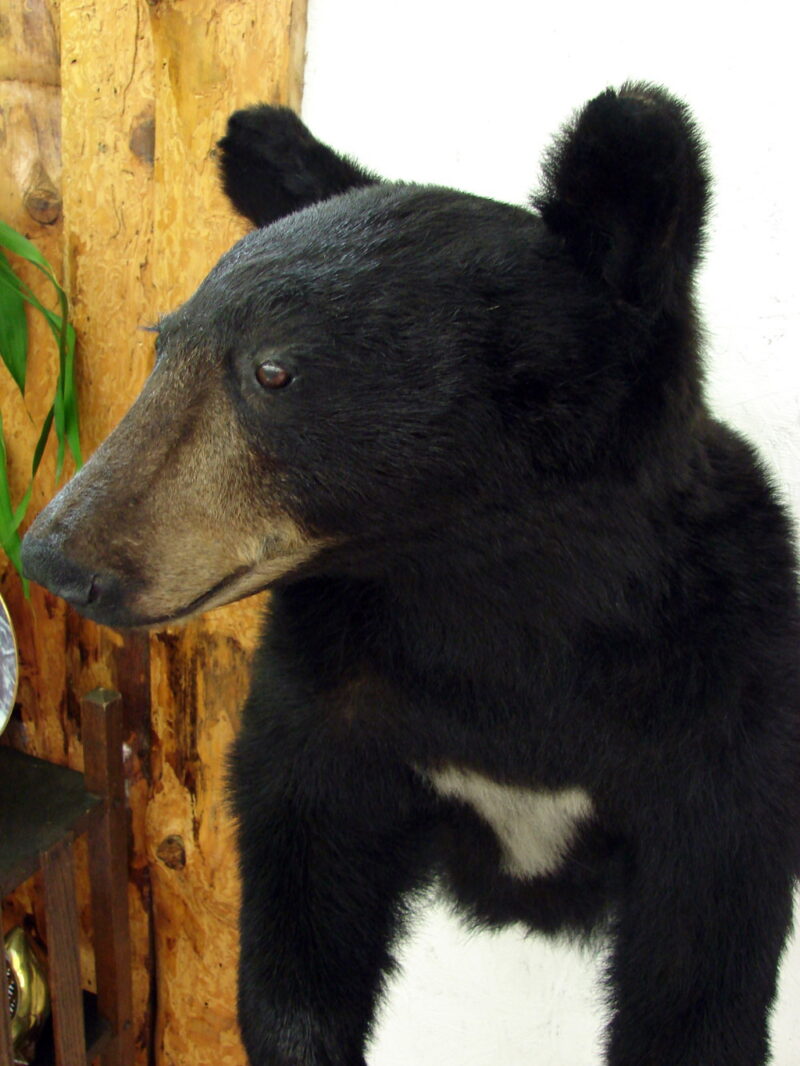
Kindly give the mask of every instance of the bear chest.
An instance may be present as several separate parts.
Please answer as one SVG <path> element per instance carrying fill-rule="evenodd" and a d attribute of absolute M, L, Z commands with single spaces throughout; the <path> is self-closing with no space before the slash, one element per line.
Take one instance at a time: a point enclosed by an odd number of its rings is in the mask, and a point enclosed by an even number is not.
<path fill-rule="evenodd" d="M 479 773 L 451 766 L 424 773 L 427 779 L 440 796 L 467 804 L 488 824 L 494 833 L 503 854 L 502 869 L 510 875 L 522 879 L 553 874 L 558 870 L 575 840 L 581 825 L 593 815 L 592 798 L 581 788 L 569 788 L 555 791 L 531 789 L 498 783 Z"/>

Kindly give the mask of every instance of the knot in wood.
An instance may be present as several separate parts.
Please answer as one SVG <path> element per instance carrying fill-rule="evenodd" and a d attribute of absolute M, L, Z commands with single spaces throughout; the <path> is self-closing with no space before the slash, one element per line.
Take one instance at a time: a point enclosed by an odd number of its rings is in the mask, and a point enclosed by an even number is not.
<path fill-rule="evenodd" d="M 168 867 L 172 869 L 183 869 L 186 865 L 186 854 L 184 842 L 180 836 L 176 835 L 170 835 L 162 841 L 157 850 L 157 858 Z"/>
<path fill-rule="evenodd" d="M 37 162 L 32 169 L 29 181 L 23 197 L 23 203 L 30 217 L 37 222 L 44 225 L 52 225 L 60 218 L 62 206 L 61 196 L 41 163 Z"/>

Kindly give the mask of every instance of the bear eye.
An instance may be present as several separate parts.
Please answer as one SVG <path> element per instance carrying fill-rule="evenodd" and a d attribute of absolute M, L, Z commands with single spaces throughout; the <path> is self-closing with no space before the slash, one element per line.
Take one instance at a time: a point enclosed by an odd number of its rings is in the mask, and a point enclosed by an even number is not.
<path fill-rule="evenodd" d="M 258 382 L 263 388 L 272 390 L 284 388 L 291 382 L 292 378 L 289 372 L 285 369 L 271 362 L 264 362 L 257 367 L 255 375 Z"/>

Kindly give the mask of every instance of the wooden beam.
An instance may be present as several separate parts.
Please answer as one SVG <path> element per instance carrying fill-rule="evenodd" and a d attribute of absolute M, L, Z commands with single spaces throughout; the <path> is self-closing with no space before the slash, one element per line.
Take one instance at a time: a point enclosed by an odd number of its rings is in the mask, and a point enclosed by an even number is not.
<path fill-rule="evenodd" d="M 68 838 L 60 841 L 42 854 L 41 860 L 47 917 L 48 971 L 51 995 L 56 1066 L 73 1066 L 86 1061 L 86 1047 L 78 945 L 78 916 L 72 840 Z"/>
<path fill-rule="evenodd" d="M 89 832 L 89 843 L 92 919 L 98 1002 L 101 1015 L 111 1023 L 114 1039 L 102 1055 L 101 1066 L 132 1066 L 134 1055 L 134 1036 L 132 1012 L 130 927 L 128 908 L 128 825 L 123 767 L 123 718 L 121 697 L 118 693 L 98 688 L 86 696 L 80 704 L 84 745 L 86 786 L 92 792 L 102 796 L 104 801 L 102 815 L 93 822 Z"/>
<path fill-rule="evenodd" d="M 78 339 L 77 372 L 84 456 L 88 457 L 119 421 L 137 395 L 152 366 L 152 337 L 138 328 L 155 320 L 159 309 L 152 282 L 154 181 L 154 72 L 148 6 L 145 0 L 60 0 L 62 106 L 61 111 L 65 277 Z M 136 698 L 150 683 L 137 667 L 134 688 L 126 686 L 132 658 L 148 663 L 140 653 L 141 637 L 129 639 L 70 614 L 68 618 L 69 719 L 80 722 L 80 700 L 85 692 L 100 686 L 121 690 L 134 711 L 129 721 L 131 759 L 127 768 L 134 841 L 130 903 L 133 973 L 133 1011 L 138 1063 L 144 1066 L 150 1054 L 155 977 L 151 946 L 150 886 L 144 837 L 149 786 L 148 745 L 150 724 L 140 721 L 148 706 Z"/>
<path fill-rule="evenodd" d="M 226 755 L 236 731 L 264 601 L 261 597 L 215 612 L 181 630 L 169 631 L 155 639 L 151 652 L 153 687 L 153 799 L 148 808 L 154 900 L 159 1012 L 156 1040 L 160 1061 L 202 1066 L 210 1062 L 239 1066 L 243 1059 L 235 1013 L 239 891 L 232 825 L 225 800 Z M 248 0 L 222 5 L 212 0 L 197 0 L 193 3 L 161 2 L 150 8 L 155 58 L 156 154 L 154 283 L 165 311 L 186 299 L 218 258 L 247 228 L 232 212 L 219 187 L 215 146 L 231 110 L 260 101 L 300 106 L 305 2 Z"/>
<path fill-rule="evenodd" d="M 0 163 L 0 215 L 33 238 L 64 277 L 78 335 L 78 379 L 84 452 L 88 457 L 133 402 L 152 364 L 152 337 L 139 329 L 184 300 L 218 257 L 245 231 L 218 189 L 215 147 L 230 110 L 261 100 L 300 107 L 306 0 L 242 0 L 223 4 L 206 0 L 11 0 L 0 38 L 0 103 L 6 118 Z M 64 605 L 35 588 L 32 608 L 24 602 L 15 575 L 4 575 L 2 588 L 16 619 L 23 663 L 21 723 L 15 721 L 4 738 L 48 758 L 81 766 L 78 702 L 84 691 L 99 685 L 138 693 L 126 714 L 127 772 L 134 840 L 131 909 L 133 936 L 133 1013 L 138 1066 L 181 1062 L 182 1066 L 239 1066 L 243 1059 L 235 1017 L 238 888 L 232 829 L 224 797 L 225 755 L 235 733 L 264 598 L 225 608 L 180 632 L 169 632 L 133 643 L 65 613 Z M 9 440 L 15 498 L 24 491 L 35 435 L 27 411 L 1 372 L 0 393 Z M 35 419 L 44 417 L 57 358 L 45 328 L 34 320 L 28 407 Z M 35 512 L 53 492 L 53 455 L 35 487 Z M 157 919 L 152 941 L 159 965 L 150 957 L 150 900 Z M 160 1022 L 154 1039 L 149 1018 L 156 1003 Z M 79 875 L 78 907 L 84 906 L 85 878 Z M 150 733 L 146 719 L 149 690 L 154 706 Z M 19 904 L 40 907 L 33 894 Z"/>
<path fill-rule="evenodd" d="M 215 146 L 231 110 L 259 100 L 300 106 L 306 0 L 243 0 L 222 4 L 213 0 L 119 0 L 110 6 L 99 0 L 61 0 L 63 108 L 64 218 L 69 282 L 79 335 L 81 400 L 86 414 L 85 449 L 89 454 L 133 401 L 152 362 L 152 337 L 138 329 L 186 299 L 217 259 L 246 229 L 219 192 Z M 158 1019 L 150 1050 L 151 1066 L 179 1062 L 184 1066 L 238 1066 L 244 1059 L 235 1018 L 238 888 L 232 828 L 224 796 L 225 756 L 234 735 L 264 598 L 221 610 L 183 630 L 156 635 L 149 650 L 152 680 L 151 779 L 137 778 L 132 802 L 136 847 L 146 846 L 146 869 L 134 857 L 135 875 L 152 895 L 154 965 L 149 993 L 147 960 L 137 954 L 139 939 L 134 928 L 134 1016 L 138 1034 L 145 1032 L 146 996 L 157 1005 Z M 70 623 L 72 687 L 115 686 L 120 639 L 73 619 Z M 146 1049 L 139 1039 L 137 1062 L 144 1066 Z"/>
<path fill-rule="evenodd" d="M 0 218 L 32 240 L 60 275 L 62 240 L 58 9 L 53 0 L 10 0 L 2 5 L 0 54 Z M 16 627 L 22 667 L 19 694 L 22 715 L 11 722 L 6 738 L 34 753 L 50 758 L 70 747 L 65 738 L 65 606 L 36 587 L 29 602 L 23 598 L 22 585 L 4 554 L 0 552 L 1 589 Z M 13 502 L 19 502 L 27 488 L 32 457 L 40 428 L 52 400 L 58 369 L 58 352 L 42 315 L 30 312 L 28 366 L 25 402 L 4 366 L 0 364 L 0 396 Z M 34 488 L 31 509 L 34 514 L 54 491 L 55 449 L 48 448 Z M 13 258 L 13 266 L 47 306 L 53 306 L 53 289 L 37 268 Z"/>
<path fill-rule="evenodd" d="M 157 306 L 152 283 L 154 182 L 153 167 L 153 56 L 146 14 L 141 0 L 61 0 L 62 141 L 64 233 L 68 286 L 79 349 L 78 366 L 84 449 L 89 455 L 121 418 L 140 389 L 152 365 L 152 338 L 137 328 L 152 321 Z"/>

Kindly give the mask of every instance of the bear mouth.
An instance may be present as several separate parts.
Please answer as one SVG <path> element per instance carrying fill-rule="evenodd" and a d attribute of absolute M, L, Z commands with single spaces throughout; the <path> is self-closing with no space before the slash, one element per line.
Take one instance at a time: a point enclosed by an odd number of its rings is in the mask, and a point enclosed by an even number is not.
<path fill-rule="evenodd" d="M 252 567 L 242 566 L 222 579 L 209 589 L 175 612 L 171 612 L 160 616 L 130 623 L 127 628 L 143 628 L 150 629 L 182 622 L 215 606 L 231 603 L 264 590 L 268 587 L 268 583 L 244 593 L 227 598 L 226 593 L 231 587 L 251 573 Z"/>
<path fill-rule="evenodd" d="M 82 613 L 92 616 L 94 620 L 116 628 L 137 629 L 151 629 L 182 623 L 211 609 L 233 603 L 264 591 L 280 582 L 298 575 L 319 553 L 325 543 L 309 544 L 284 554 L 260 560 L 256 564 L 240 566 L 190 601 L 176 609 L 148 611 L 148 601 L 152 598 L 145 590 L 129 608 L 122 605 L 112 611 L 114 618 L 103 619 L 100 615 L 105 612 L 91 613 L 84 608 Z"/>
<path fill-rule="evenodd" d="M 189 551 L 169 557 L 149 575 L 143 575 L 135 565 L 121 566 L 118 558 L 110 568 L 97 568 L 97 562 L 74 557 L 65 551 L 62 530 L 45 529 L 38 537 L 35 523 L 23 542 L 23 563 L 27 576 L 67 601 L 79 614 L 99 624 L 118 629 L 153 629 L 183 622 L 201 613 L 254 595 L 305 570 L 310 561 L 333 542 L 327 538 L 271 537 L 266 544 L 262 541 L 253 543 L 235 559 L 228 558 L 230 569 L 207 567 L 207 583 L 203 582 L 202 559 Z"/>
<path fill-rule="evenodd" d="M 181 623 L 213 607 L 232 602 L 263 590 L 268 586 L 269 581 L 262 582 L 256 587 L 248 587 L 242 591 L 237 590 L 251 572 L 251 567 L 242 566 L 184 605 L 174 610 L 148 610 L 148 597 L 146 593 L 140 596 L 125 595 L 125 582 L 113 578 L 110 583 L 108 573 L 91 577 L 91 589 L 87 599 L 75 597 L 62 590 L 58 593 L 77 613 L 99 625 L 121 630 L 150 630 Z M 120 595 L 110 596 L 105 592 L 99 593 L 98 589 L 107 589 L 111 582 L 120 591 Z"/>

